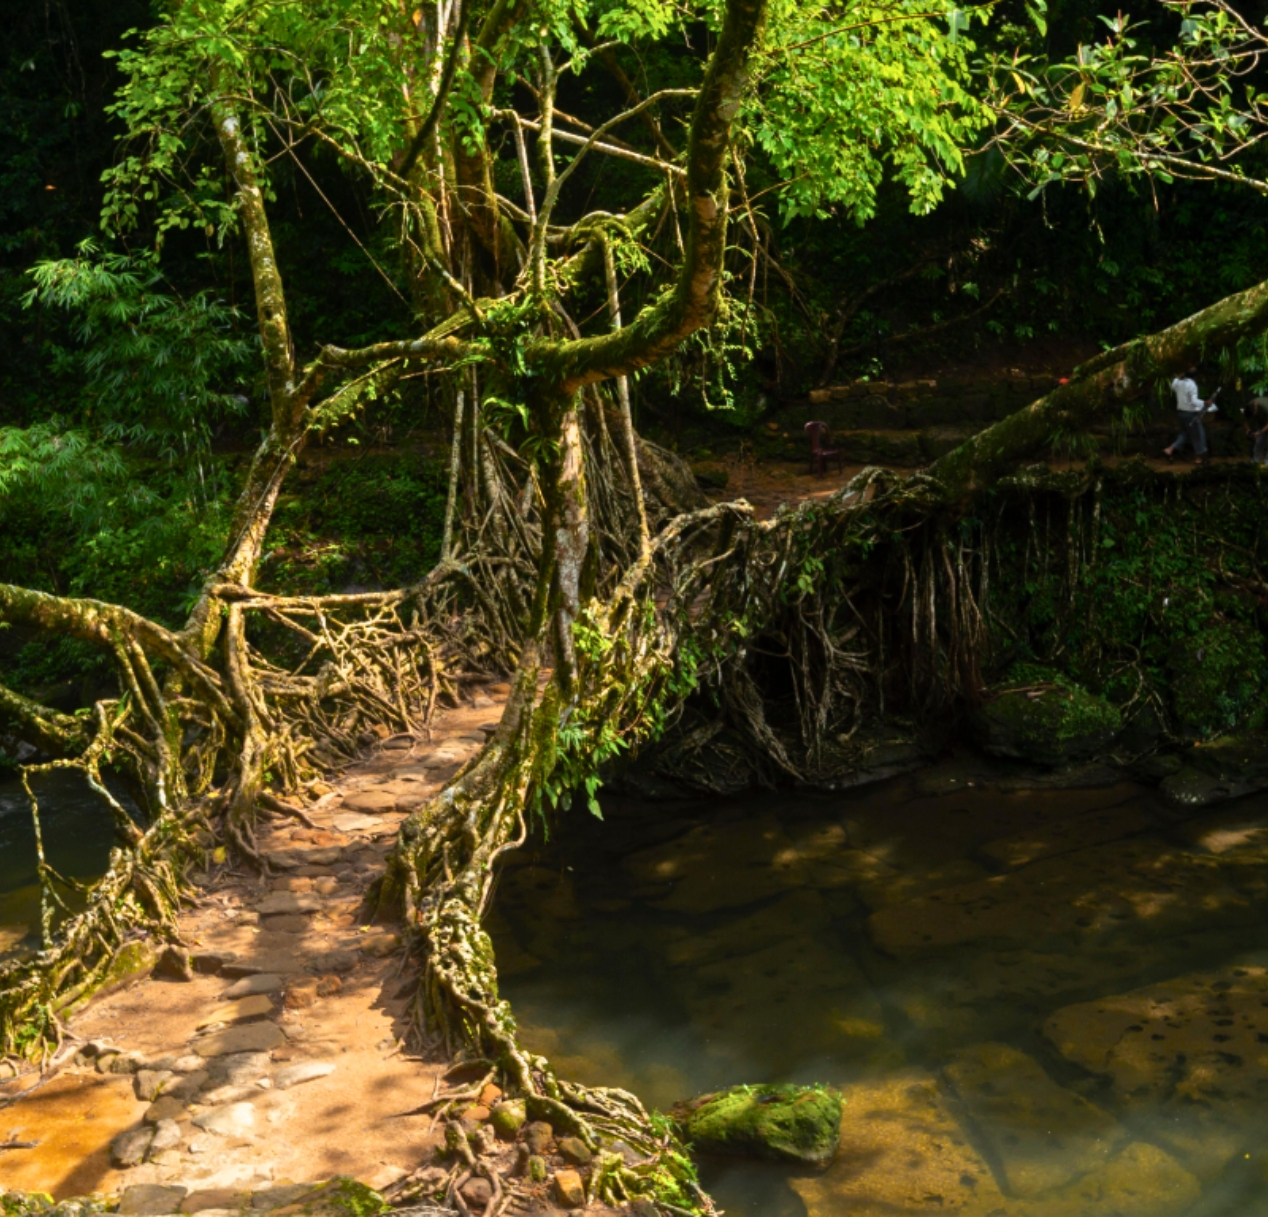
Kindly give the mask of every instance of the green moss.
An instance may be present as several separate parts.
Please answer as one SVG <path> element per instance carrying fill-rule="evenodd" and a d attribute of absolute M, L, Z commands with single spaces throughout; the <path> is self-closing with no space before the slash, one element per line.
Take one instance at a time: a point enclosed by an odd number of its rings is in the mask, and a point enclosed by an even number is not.
<path fill-rule="evenodd" d="M 842 1104 L 839 1094 L 826 1088 L 783 1085 L 762 1087 L 740 1086 L 693 1100 L 674 1112 L 684 1135 L 696 1151 L 708 1154 L 750 1156 L 814 1164 L 827 1163 L 835 1153 L 839 1142 Z"/>
<path fill-rule="evenodd" d="M 1222 622 L 1205 628 L 1174 647 L 1170 665 L 1173 708 L 1179 730 L 1203 737 L 1263 718 L 1262 694 L 1265 658 L 1263 637 L 1259 632 L 1241 624 Z"/>
<path fill-rule="evenodd" d="M 1010 669 L 976 716 L 975 725 L 983 745 L 990 752 L 1054 765 L 1090 756 L 1107 747 L 1123 725 L 1120 711 L 1103 698 L 1095 695 L 1054 669 L 1031 664 L 1017 664 Z"/>

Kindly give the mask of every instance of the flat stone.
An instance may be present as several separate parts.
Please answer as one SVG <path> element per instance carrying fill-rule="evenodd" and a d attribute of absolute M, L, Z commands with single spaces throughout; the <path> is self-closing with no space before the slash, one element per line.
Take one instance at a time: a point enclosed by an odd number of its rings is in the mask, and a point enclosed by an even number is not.
<path fill-rule="evenodd" d="M 251 1196 L 250 1207 L 253 1211 L 270 1211 L 292 1205 L 300 1202 L 317 1190 L 318 1185 L 310 1183 L 280 1184 L 256 1192 Z"/>
<path fill-rule="evenodd" d="M 1216 1178 L 1243 1148 L 1247 1129 L 1261 1124 L 1263 1106 L 1268 1090 L 1268 968 L 1250 962 L 1186 976 L 1057 1010 L 1044 1025 L 1044 1033 L 1063 1057 L 1109 1080 L 1116 1100 L 1137 1120 L 1147 1122 L 1159 1142 L 1200 1178 Z"/>
<path fill-rule="evenodd" d="M 335 828 L 344 833 L 351 833 L 364 832 L 381 827 L 384 821 L 380 818 L 352 813 L 341 813 L 333 818 L 332 822 Z"/>
<path fill-rule="evenodd" d="M 233 978 L 270 973 L 283 974 L 296 972 L 302 970 L 302 966 L 293 953 L 269 952 L 255 955 L 248 959 L 241 959 L 222 967 L 222 975 Z"/>
<path fill-rule="evenodd" d="M 346 797 L 343 802 L 343 810 L 371 815 L 381 814 L 393 811 L 396 805 L 396 795 L 385 788 L 380 787 L 357 792 Z"/>
<path fill-rule="evenodd" d="M 252 1083 L 266 1075 L 272 1063 L 268 1052 L 247 1052 L 219 1057 L 208 1063 L 212 1084 L 217 1087 L 229 1085 L 242 1085 Z"/>
<path fill-rule="evenodd" d="M 670 842 L 628 856 L 622 865 L 637 881 L 646 884 L 673 884 L 667 895 L 653 901 L 655 907 L 685 913 L 704 913 L 745 905 L 807 883 L 806 870 L 779 822 L 773 815 L 725 825 L 702 825 Z"/>
<path fill-rule="evenodd" d="M 338 880 L 333 876 L 323 876 L 315 880 L 313 884 L 313 891 L 319 896 L 328 897 L 334 895 L 339 889 L 340 885 Z"/>
<path fill-rule="evenodd" d="M 164 1095 L 155 1100 L 147 1109 L 144 1116 L 145 1122 L 149 1124 L 157 1124 L 165 1120 L 177 1120 L 185 1114 L 185 1104 L 178 1099 Z"/>
<path fill-rule="evenodd" d="M 334 1072 L 336 1067 L 333 1063 L 320 1061 L 302 1061 L 285 1067 L 274 1073 L 272 1078 L 274 1089 L 285 1090 L 312 1080 L 327 1076 Z"/>
<path fill-rule="evenodd" d="M 944 1074 L 994 1160 L 1002 1167 L 1010 1194 L 1027 1199 L 1057 1188 L 1102 1166 L 1128 1139 L 1126 1132 L 1114 1119 L 1081 1096 L 1054 1083 L 1034 1059 L 1008 1046 L 988 1043 L 961 1050 L 949 1064 Z"/>
<path fill-rule="evenodd" d="M 205 1132 L 224 1137 L 249 1136 L 255 1128 L 256 1118 L 255 1108 L 248 1102 L 238 1102 L 214 1108 L 195 1117 L 193 1121 L 194 1125 Z"/>
<path fill-rule="evenodd" d="M 302 914 L 285 914 L 270 916 L 262 919 L 262 928 L 272 933 L 301 934 L 306 933 L 311 927 L 310 917 Z"/>
<path fill-rule="evenodd" d="M 248 996 L 273 993 L 281 990 L 284 983 L 281 976 L 273 973 L 258 973 L 253 975 L 244 976 L 222 994 L 224 999 L 234 999 Z"/>
<path fill-rule="evenodd" d="M 199 1104 L 206 1107 L 222 1107 L 254 1098 L 259 1094 L 259 1082 L 252 1084 L 239 1083 L 222 1085 L 204 1091 L 199 1097 Z"/>
<path fill-rule="evenodd" d="M 190 959 L 191 965 L 196 972 L 208 974 L 214 974 L 218 972 L 228 963 L 234 962 L 237 958 L 236 953 L 228 951 L 201 950 L 192 954 Z"/>
<path fill-rule="evenodd" d="M 263 916 L 282 914 L 311 913 L 321 909 L 322 901 L 317 897 L 309 893 L 299 893 L 291 891 L 273 892 L 256 906 L 256 911 Z"/>
<path fill-rule="evenodd" d="M 188 1191 L 185 1186 L 166 1186 L 154 1184 L 140 1184 L 128 1187 L 123 1191 L 117 1212 L 132 1217 L 153 1217 L 159 1215 L 176 1213 Z"/>
<path fill-rule="evenodd" d="M 213 1023 L 232 1024 L 270 1014 L 273 1010 L 273 1002 L 267 994 L 261 993 L 216 1007 L 205 1016 L 196 1026 L 200 1029 Z"/>
<path fill-rule="evenodd" d="M 233 1210 L 236 1214 L 240 1197 L 238 1193 L 229 1189 L 208 1189 L 200 1187 L 187 1195 L 181 1206 L 181 1211 L 186 1214 L 215 1212 L 221 1210 Z"/>
<path fill-rule="evenodd" d="M 163 1119 L 156 1124 L 153 1138 L 150 1148 L 151 1158 L 154 1153 L 176 1148 L 181 1144 L 183 1137 L 180 1127 L 174 1119 Z"/>
<path fill-rule="evenodd" d="M 137 1165 L 143 1161 L 148 1151 L 154 1135 L 154 1128 L 148 1127 L 129 1129 L 112 1139 L 110 1150 L 112 1164 L 119 1169 L 125 1169 Z"/>
<path fill-rule="evenodd" d="M 192 1044 L 193 1051 L 204 1057 L 213 1057 L 252 1051 L 267 1051 L 285 1042 L 285 1037 L 277 1025 L 270 1022 L 260 1022 L 229 1028 L 212 1033 Z"/>

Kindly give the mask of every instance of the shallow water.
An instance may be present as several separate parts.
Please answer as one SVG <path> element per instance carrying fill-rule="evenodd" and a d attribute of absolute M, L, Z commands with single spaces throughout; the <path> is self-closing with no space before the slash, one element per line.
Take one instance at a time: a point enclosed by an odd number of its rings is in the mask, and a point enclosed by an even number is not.
<path fill-rule="evenodd" d="M 1031 789 L 965 760 L 852 794 L 776 793 L 690 803 L 606 799 L 603 824 L 577 812 L 553 842 L 517 856 L 501 879 L 490 924 L 504 993 L 512 1002 L 530 1045 L 579 1082 L 626 1086 L 655 1107 L 736 1082 L 825 1081 L 844 1090 L 843 1149 L 825 1174 L 769 1166 L 705 1163 L 705 1182 L 734 1217 L 834 1217 L 953 1212 L 968 1217 L 1152 1217 L 1268 1214 L 1268 800 L 1258 796 L 1189 819 L 1163 808 L 1146 788 Z"/>
<path fill-rule="evenodd" d="M 114 840 L 112 819 L 106 806 L 91 790 L 78 772 L 56 770 L 32 776 L 32 785 L 38 801 L 46 861 L 62 875 L 82 881 L 95 879 L 105 872 Z M 36 945 L 40 917 L 34 829 L 29 801 L 18 779 L 0 781 L 0 960 L 6 958 L 6 952 Z M 114 791 L 126 807 L 132 805 L 123 792 Z M 63 892 L 72 908 L 76 905 L 73 897 Z"/>

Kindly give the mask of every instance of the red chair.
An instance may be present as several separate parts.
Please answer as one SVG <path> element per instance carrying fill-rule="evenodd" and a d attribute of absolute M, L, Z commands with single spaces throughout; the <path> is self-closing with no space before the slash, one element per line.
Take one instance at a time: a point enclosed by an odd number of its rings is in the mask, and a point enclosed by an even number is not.
<path fill-rule="evenodd" d="M 827 424 L 821 421 L 811 421 L 804 425 L 811 444 L 810 469 L 812 474 L 823 476 L 827 471 L 827 461 L 834 458 L 839 472 L 843 471 L 844 454 L 842 450 L 825 447 L 830 439 L 830 430 Z"/>

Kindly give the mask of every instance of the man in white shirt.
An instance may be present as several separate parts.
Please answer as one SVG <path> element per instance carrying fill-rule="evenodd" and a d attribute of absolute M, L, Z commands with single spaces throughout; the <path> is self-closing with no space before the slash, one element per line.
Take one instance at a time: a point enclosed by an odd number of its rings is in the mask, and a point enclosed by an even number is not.
<path fill-rule="evenodd" d="M 1208 404 L 1199 398 L 1195 376 L 1197 371 L 1196 367 L 1191 367 L 1184 376 L 1173 379 L 1171 388 L 1176 397 L 1177 413 L 1180 431 L 1173 443 L 1163 453 L 1170 460 L 1187 445 L 1192 447 L 1198 464 L 1208 461 L 1206 436 L 1202 420 L 1206 412 L 1219 409 L 1212 403 Z"/>

